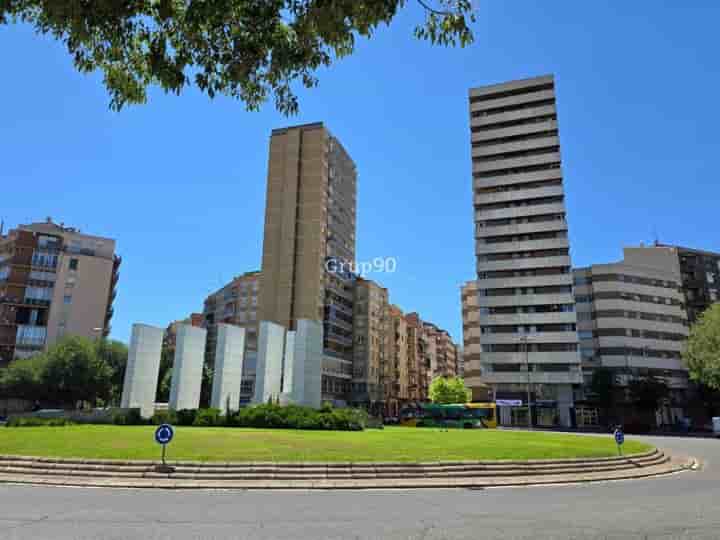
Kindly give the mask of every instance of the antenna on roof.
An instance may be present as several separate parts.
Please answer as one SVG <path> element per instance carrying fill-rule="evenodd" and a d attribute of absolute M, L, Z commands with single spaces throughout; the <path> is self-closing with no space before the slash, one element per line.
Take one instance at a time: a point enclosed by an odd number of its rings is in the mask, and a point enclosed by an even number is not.
<path fill-rule="evenodd" d="M 656 247 L 660 245 L 659 238 L 658 234 L 657 227 L 653 227 L 654 244 Z"/>
<path fill-rule="evenodd" d="M 2 237 L 4 230 L 4 220 L 0 220 L 0 237 Z"/>

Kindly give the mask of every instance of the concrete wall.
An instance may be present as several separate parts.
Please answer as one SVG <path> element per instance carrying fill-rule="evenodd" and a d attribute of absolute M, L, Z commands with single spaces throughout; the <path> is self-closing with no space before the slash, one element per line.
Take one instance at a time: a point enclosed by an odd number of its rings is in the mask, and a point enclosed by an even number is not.
<path fill-rule="evenodd" d="M 153 415 L 158 380 L 163 333 L 163 329 L 142 324 L 133 324 L 130 345 L 121 401 L 121 408 L 140 408 L 142 416 L 147 418 Z"/>
<path fill-rule="evenodd" d="M 321 323 L 301 318 L 297 323 L 297 329 L 295 339 L 295 349 L 293 357 L 293 399 L 296 403 L 317 408 L 321 406 L 322 393 L 321 384 L 321 376 L 323 352 L 323 331 Z"/>
<path fill-rule="evenodd" d="M 302 381 L 295 382 L 293 378 L 294 370 L 294 356 L 296 340 L 296 331 L 289 331 L 286 333 L 285 344 L 285 348 L 283 366 L 283 374 L 282 391 L 292 397 L 295 385 L 298 384 L 302 384 Z"/>
<path fill-rule="evenodd" d="M 211 406 L 228 412 L 228 401 L 230 411 L 235 411 L 239 409 L 240 399 L 240 391 L 243 369 L 246 329 L 223 323 L 217 325 L 217 340 L 216 344 Z"/>
<path fill-rule="evenodd" d="M 255 389 L 253 403 L 266 403 L 270 397 L 279 397 L 281 390 L 282 363 L 283 359 L 285 335 L 285 327 L 269 321 L 261 321 L 259 328 Z"/>
<path fill-rule="evenodd" d="M 207 333 L 206 329 L 185 325 L 178 326 L 169 405 L 169 408 L 174 410 L 191 409 L 199 409 L 206 337 Z"/>

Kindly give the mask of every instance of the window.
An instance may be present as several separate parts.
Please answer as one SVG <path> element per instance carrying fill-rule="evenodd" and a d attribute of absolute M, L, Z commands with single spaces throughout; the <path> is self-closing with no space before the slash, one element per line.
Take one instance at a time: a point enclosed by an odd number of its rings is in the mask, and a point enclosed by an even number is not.
<path fill-rule="evenodd" d="M 69 269 L 72 271 L 77 271 L 78 269 L 78 264 L 79 262 L 77 258 L 71 258 L 69 262 Z"/>
<path fill-rule="evenodd" d="M 592 339 L 593 337 L 593 332 L 591 331 L 579 331 L 578 334 L 579 339 Z"/>
<path fill-rule="evenodd" d="M 68 305 L 72 303 L 72 296 L 70 295 L 65 295 L 63 300 L 64 304 Z"/>

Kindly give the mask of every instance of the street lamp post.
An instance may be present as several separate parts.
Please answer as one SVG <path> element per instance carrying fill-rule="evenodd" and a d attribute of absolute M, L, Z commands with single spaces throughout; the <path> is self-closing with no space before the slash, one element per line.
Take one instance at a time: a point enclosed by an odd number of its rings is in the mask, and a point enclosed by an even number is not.
<path fill-rule="evenodd" d="M 524 356 L 527 378 L 527 400 L 528 422 L 528 428 L 531 429 L 533 428 L 532 418 L 531 403 L 531 377 L 529 365 L 529 358 L 528 341 L 527 336 L 522 336 L 520 340 L 523 346 L 524 352 Z"/>

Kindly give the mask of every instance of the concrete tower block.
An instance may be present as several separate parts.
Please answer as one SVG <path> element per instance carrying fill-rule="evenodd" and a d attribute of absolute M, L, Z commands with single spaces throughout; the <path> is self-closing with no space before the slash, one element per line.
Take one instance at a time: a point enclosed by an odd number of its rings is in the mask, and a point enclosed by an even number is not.
<path fill-rule="evenodd" d="M 323 328 L 321 322 L 305 319 L 298 319 L 295 340 L 295 348 L 293 362 L 293 393 L 296 403 L 316 408 L 321 407 L 321 378 L 323 350 Z"/>
<path fill-rule="evenodd" d="M 207 332 L 205 329 L 188 325 L 179 325 L 177 330 L 176 343 L 176 348 L 173 367 L 171 388 L 169 404 L 169 408 L 174 410 L 191 409 L 199 409 L 206 336 Z"/>
<path fill-rule="evenodd" d="M 133 324 L 130 345 L 121 401 L 121 408 L 139 408 L 143 417 L 148 418 L 154 414 L 154 408 L 158 379 L 163 336 L 163 329 L 143 324 Z"/>
<path fill-rule="evenodd" d="M 285 337 L 285 327 L 269 321 L 261 321 L 259 327 L 255 389 L 253 403 L 266 403 L 270 397 L 277 398 L 281 392 L 281 384 L 283 353 Z"/>
<path fill-rule="evenodd" d="M 239 409 L 246 332 L 244 328 L 222 323 L 217 325 L 217 336 L 214 371 L 211 401 L 211 406 L 223 410 L 227 415 L 228 401 L 231 412 Z"/>

